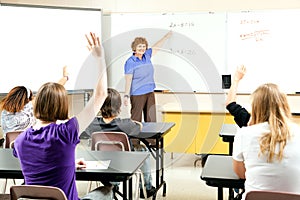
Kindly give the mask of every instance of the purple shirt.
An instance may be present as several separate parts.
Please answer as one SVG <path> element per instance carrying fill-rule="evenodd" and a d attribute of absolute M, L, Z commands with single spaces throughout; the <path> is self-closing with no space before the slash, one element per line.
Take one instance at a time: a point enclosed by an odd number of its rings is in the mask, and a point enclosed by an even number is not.
<path fill-rule="evenodd" d="M 148 48 L 143 55 L 141 60 L 137 57 L 133 55 L 129 58 L 127 60 L 124 67 L 125 73 L 126 74 L 132 74 L 132 80 L 130 92 L 130 95 L 140 95 L 149 93 L 154 91 L 154 89 L 156 86 L 154 80 L 154 68 L 151 61 L 152 52 L 152 48 Z"/>
<path fill-rule="evenodd" d="M 64 123 L 58 124 L 52 123 L 37 130 L 30 128 L 20 134 L 17 138 L 14 144 L 14 149 L 13 153 L 16 158 L 18 156 L 25 181 L 25 184 L 30 185 L 39 185 L 54 186 L 62 189 L 69 200 L 78 200 L 78 193 L 76 188 L 75 169 L 76 166 L 75 161 L 75 151 L 76 145 L 80 142 L 78 134 L 79 130 L 78 120 L 74 117 Z"/>

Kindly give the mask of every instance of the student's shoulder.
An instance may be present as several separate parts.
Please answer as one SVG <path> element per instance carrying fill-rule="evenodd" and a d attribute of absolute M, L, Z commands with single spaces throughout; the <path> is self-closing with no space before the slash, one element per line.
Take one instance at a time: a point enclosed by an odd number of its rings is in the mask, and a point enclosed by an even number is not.
<path fill-rule="evenodd" d="M 239 128 L 241 129 L 237 132 L 239 132 L 244 135 L 248 135 L 252 136 L 259 135 L 263 133 L 269 132 L 270 130 L 270 128 L 268 122 L 264 122 L 262 123 L 256 124 L 245 127 Z"/>

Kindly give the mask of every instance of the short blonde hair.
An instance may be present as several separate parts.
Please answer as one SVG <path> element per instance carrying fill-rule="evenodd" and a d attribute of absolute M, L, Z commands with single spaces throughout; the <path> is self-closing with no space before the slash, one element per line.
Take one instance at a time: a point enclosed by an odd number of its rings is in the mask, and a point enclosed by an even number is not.
<path fill-rule="evenodd" d="M 131 46 L 133 52 L 137 51 L 136 50 L 136 47 L 140 44 L 144 44 L 146 45 L 146 49 L 148 49 L 148 43 L 146 39 L 147 38 L 141 37 L 136 37 L 132 43 Z"/>
<path fill-rule="evenodd" d="M 42 85 L 37 93 L 33 110 L 34 110 L 34 114 L 36 118 L 46 122 L 53 122 L 57 120 L 64 120 L 68 119 L 68 97 L 67 92 L 64 87 L 61 84 L 49 82 Z"/>

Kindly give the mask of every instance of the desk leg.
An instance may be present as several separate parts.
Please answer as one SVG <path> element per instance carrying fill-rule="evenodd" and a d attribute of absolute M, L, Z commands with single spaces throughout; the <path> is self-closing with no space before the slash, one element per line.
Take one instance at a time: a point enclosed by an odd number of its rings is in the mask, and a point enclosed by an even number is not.
<path fill-rule="evenodd" d="M 160 163 L 162 159 L 161 155 L 160 157 L 161 148 L 160 150 L 160 145 L 159 143 L 160 141 L 157 137 L 156 140 L 156 191 L 157 189 L 156 193 L 158 193 L 157 192 L 160 187 Z M 156 196 L 156 194 L 154 195 Z"/>
<path fill-rule="evenodd" d="M 234 199 L 234 195 L 233 188 L 229 188 L 229 197 L 228 198 L 229 200 L 233 200 Z M 229 142 L 229 155 L 232 155 L 233 149 L 233 142 Z"/>
<path fill-rule="evenodd" d="M 125 181 L 127 180 L 123 181 L 123 200 L 127 200 L 127 195 L 128 197 L 127 192 L 127 181 Z"/>
<path fill-rule="evenodd" d="M 131 200 L 134 199 L 133 195 L 132 182 L 132 178 L 133 177 L 129 178 L 128 183 L 129 181 L 129 189 L 128 194 L 129 198 L 127 199 Z"/>
<path fill-rule="evenodd" d="M 166 183 L 164 179 L 164 147 L 163 149 L 164 145 L 164 139 L 162 136 L 161 141 L 160 155 L 161 157 L 161 184 L 163 184 L 163 197 L 167 196 L 166 195 Z"/>
<path fill-rule="evenodd" d="M 218 200 L 223 200 L 223 188 L 222 187 L 218 187 Z"/>
<path fill-rule="evenodd" d="M 233 142 L 229 142 L 229 155 L 232 155 L 233 149 Z"/>
<path fill-rule="evenodd" d="M 163 197 L 167 196 L 166 195 L 166 182 L 164 180 L 163 187 Z"/>
<path fill-rule="evenodd" d="M 229 188 L 229 195 L 228 200 L 234 200 L 234 193 L 233 188 Z"/>

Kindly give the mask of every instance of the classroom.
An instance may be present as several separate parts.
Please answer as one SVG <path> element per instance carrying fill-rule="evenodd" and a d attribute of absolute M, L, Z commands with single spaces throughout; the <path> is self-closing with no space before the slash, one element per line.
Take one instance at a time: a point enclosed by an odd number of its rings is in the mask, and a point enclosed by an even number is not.
<path fill-rule="evenodd" d="M 228 80 L 222 79 L 223 74 L 232 79 L 237 66 L 243 64 L 247 67 L 247 74 L 239 86 L 237 93 L 237 101 L 247 109 L 251 108 L 250 94 L 262 83 L 273 82 L 279 85 L 285 92 L 290 105 L 293 120 L 300 125 L 300 80 L 298 76 L 300 36 L 300 31 L 293 19 L 300 19 L 300 2 L 296 0 L 250 0 L 205 0 L 151 0 L 72 0 L 0 0 L 0 19 L 0 26 L 7 28 L 0 30 L 0 55 L 0 64 L 2 71 L 0 81 L 0 100 L 16 85 L 26 85 L 34 92 L 46 81 L 58 80 L 61 67 L 68 64 L 70 73 L 66 87 L 70 104 L 70 115 L 76 115 L 87 104 L 95 84 L 97 71 L 89 70 L 88 53 L 86 49 L 76 50 L 78 46 L 85 46 L 82 36 L 88 31 L 99 33 L 105 49 L 106 62 L 108 66 L 108 86 L 118 90 L 123 98 L 125 94 L 124 63 L 131 53 L 130 45 L 134 37 L 141 36 L 147 38 L 150 46 L 166 34 L 169 30 L 173 31 L 170 41 L 166 42 L 163 50 L 153 58 L 156 85 L 155 92 L 157 122 L 175 123 L 164 137 L 164 174 L 166 192 L 164 196 L 162 187 L 157 193 L 156 199 L 178 200 L 183 199 L 200 199 L 207 200 L 220 199 L 220 192 L 216 186 L 209 186 L 201 177 L 202 170 L 201 159 L 206 154 L 230 154 L 230 144 L 219 135 L 224 124 L 234 124 L 234 118 L 227 112 L 225 102 L 229 88 L 224 86 Z M 76 184 L 80 196 L 86 194 L 88 182 L 80 179 Z M 130 107 L 122 105 L 120 117 L 125 118 L 130 117 Z M 12 54 L 7 51 L 14 39 L 20 47 Z M 82 137 L 80 148 L 89 148 L 90 141 Z M 231 192 L 224 188 L 223 199 L 227 199 Z M 43 9 L 35 13 L 25 11 L 35 7 Z M 58 39 L 61 48 L 52 40 L 46 40 L 50 37 Z M 12 180 L 8 180 L 6 194 L 13 183 Z M 156 167 L 156 160 L 152 159 L 151 165 Z M 13 56 L 23 51 L 18 59 Z M 153 169 L 154 181 L 158 177 Z M 0 191 L 4 184 L 0 178 Z M 30 44 L 31 40 L 37 40 L 36 44 Z M 41 34 L 30 34 L 36 30 Z M 24 7 L 25 12 L 18 12 Z M 15 17 L 11 17 L 13 13 L 17 13 Z M 53 56 L 50 60 L 47 55 Z M 34 56 L 34 61 L 29 58 Z M 2 133 L 0 128 L 0 139 Z"/>

